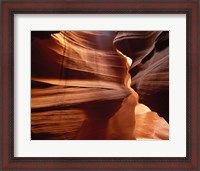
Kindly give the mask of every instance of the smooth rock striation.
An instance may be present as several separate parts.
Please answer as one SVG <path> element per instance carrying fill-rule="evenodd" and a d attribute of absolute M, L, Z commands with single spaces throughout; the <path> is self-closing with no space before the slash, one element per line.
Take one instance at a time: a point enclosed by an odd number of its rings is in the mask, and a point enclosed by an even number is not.
<path fill-rule="evenodd" d="M 129 77 L 128 71 L 129 67 L 126 62 L 126 59 L 117 53 L 113 46 L 113 39 L 115 34 L 112 32 L 73 32 L 61 32 L 54 34 L 48 39 L 40 39 L 33 37 L 32 42 L 32 99 L 31 103 L 32 113 L 32 133 L 37 140 L 38 125 L 46 124 L 45 120 L 35 122 L 37 116 L 49 113 L 53 114 L 51 123 L 60 124 L 59 118 L 54 117 L 61 110 L 61 115 L 65 120 L 64 112 L 71 117 L 70 110 L 79 109 L 76 115 L 79 121 L 85 120 L 81 128 L 81 122 L 79 122 L 79 128 L 72 127 L 70 132 L 71 132 L 70 137 L 73 139 L 105 139 L 106 133 L 102 133 L 103 128 L 107 129 L 108 119 L 113 116 L 120 107 L 122 100 L 131 94 L 131 89 L 127 86 Z M 49 134 L 56 130 L 47 125 L 43 125 L 40 131 Z M 43 84 L 48 84 L 48 86 L 44 88 Z M 66 124 L 69 122 L 66 118 Z M 98 124 L 100 127 L 95 128 Z M 91 131 L 92 128 L 96 131 Z M 80 133 L 74 133 L 75 131 Z M 134 103 L 132 107 L 134 108 Z"/>
<path fill-rule="evenodd" d="M 32 32 L 31 43 L 31 133 L 32 131 L 31 139 L 76 139 L 107 140 L 118 139 L 128 140 L 140 138 L 153 139 L 168 139 L 168 123 L 165 130 L 159 132 L 159 136 L 146 136 L 144 128 L 154 129 L 152 126 L 158 118 L 157 126 L 160 123 L 165 123 L 155 112 L 162 116 L 161 110 L 156 110 L 151 106 L 148 106 L 156 112 L 146 111 L 147 107 L 141 108 L 144 117 L 135 113 L 135 108 L 138 103 L 138 96 L 143 101 L 148 100 L 146 104 L 150 104 L 149 99 L 156 103 L 154 95 L 159 91 L 168 90 L 166 85 L 168 84 L 167 70 L 168 64 L 168 48 L 165 47 L 165 43 L 161 46 L 158 42 L 166 42 L 166 35 L 162 32 L 122 32 L 100 31 L 57 31 L 53 32 Z M 134 45 L 133 50 L 129 47 L 124 47 L 123 41 L 132 40 L 126 44 Z M 133 61 L 130 67 L 130 60 L 126 56 L 130 57 Z M 141 66 L 136 72 L 134 69 Z M 138 94 L 131 88 L 132 86 L 138 93 Z M 155 79 L 162 76 L 162 79 Z M 166 58 L 162 57 L 164 53 Z M 157 103 L 155 109 L 158 109 Z M 146 124 L 139 123 L 140 121 Z M 158 132 L 158 129 L 154 131 Z"/>
<path fill-rule="evenodd" d="M 121 51 L 123 54 L 132 59 L 132 63 L 130 71 L 131 77 L 132 79 L 131 86 L 139 95 L 139 101 L 145 104 L 149 107 L 154 111 L 158 112 L 159 115 L 165 118 L 169 123 L 169 32 L 165 31 L 161 32 L 161 31 L 136 31 L 132 32 L 118 32 L 114 40 L 114 43 L 117 49 Z"/>

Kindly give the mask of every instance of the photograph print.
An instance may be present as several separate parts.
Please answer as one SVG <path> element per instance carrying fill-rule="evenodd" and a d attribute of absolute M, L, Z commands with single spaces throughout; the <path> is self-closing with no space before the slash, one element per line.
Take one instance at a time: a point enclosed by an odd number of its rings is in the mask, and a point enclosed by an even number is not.
<path fill-rule="evenodd" d="M 169 44 L 169 31 L 89 31 L 74 31 L 57 30 L 53 31 L 31 31 L 31 140 L 169 140 Z"/>

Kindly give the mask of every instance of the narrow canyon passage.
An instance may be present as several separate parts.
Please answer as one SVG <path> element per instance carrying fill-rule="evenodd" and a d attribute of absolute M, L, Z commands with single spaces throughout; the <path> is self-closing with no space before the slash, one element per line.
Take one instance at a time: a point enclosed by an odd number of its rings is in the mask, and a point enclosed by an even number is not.
<path fill-rule="evenodd" d="M 76 140 L 124 140 L 147 139 L 169 139 L 169 114 L 167 102 L 168 80 L 168 56 L 167 33 L 163 32 L 127 32 L 105 31 L 57 31 L 51 32 L 39 31 L 41 32 L 34 31 L 31 36 L 31 139 L 34 140 Z M 155 94 L 163 93 L 167 95 L 163 97 L 163 104 L 158 103 Z M 154 79 L 160 77 L 160 80 Z"/>

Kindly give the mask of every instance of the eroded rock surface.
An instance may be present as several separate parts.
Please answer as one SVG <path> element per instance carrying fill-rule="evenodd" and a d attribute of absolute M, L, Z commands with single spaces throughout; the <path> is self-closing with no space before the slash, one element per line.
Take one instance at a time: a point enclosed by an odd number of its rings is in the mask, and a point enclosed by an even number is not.
<path fill-rule="evenodd" d="M 132 65 L 130 71 L 131 77 L 132 79 L 131 86 L 139 95 L 139 101 L 145 104 L 149 107 L 154 111 L 158 112 L 159 115 L 165 118 L 169 123 L 169 32 L 167 31 L 138 31 L 134 32 L 118 32 L 114 40 L 114 43 L 117 49 L 118 49 L 125 55 L 132 59 Z"/>
<path fill-rule="evenodd" d="M 166 41 L 163 32 L 139 32 L 135 33 L 133 32 L 87 31 L 55 31 L 54 33 L 50 32 L 44 34 L 40 32 L 32 34 L 31 45 L 31 76 L 32 80 L 31 97 L 31 123 L 32 139 L 90 139 L 94 140 L 103 139 L 135 139 L 140 138 L 144 133 L 140 134 L 140 130 L 146 130 L 136 121 L 142 120 L 141 117 L 136 117 L 135 112 L 135 107 L 138 103 L 138 93 L 140 99 L 150 99 L 154 102 L 155 98 L 153 95 L 159 91 L 168 90 L 166 85 L 168 84 L 167 71 L 168 50 L 164 45 L 160 47 L 157 42 Z M 145 122 L 145 126 L 152 125 L 151 119 L 147 122 L 145 119 L 152 115 L 152 113 L 144 112 L 147 117 L 142 117 Z M 123 41 L 127 41 L 129 36 L 132 42 L 128 42 L 131 46 L 125 47 Z M 167 139 L 165 135 L 157 137 L 152 136 L 149 138 Z M 129 61 L 122 53 L 131 58 L 133 62 L 131 66 Z M 160 115 L 159 110 L 156 111 L 152 106 L 148 106 Z M 141 69 L 134 71 L 137 66 L 141 66 Z M 140 38 L 134 39 L 134 34 Z M 166 129 L 163 133 L 169 135 Z M 166 59 L 162 56 L 166 53 Z M 162 76 L 162 79 L 155 79 Z M 160 117 L 155 115 L 152 118 Z M 126 49 L 128 54 L 124 53 Z M 134 127 L 138 125 L 138 129 Z M 155 109 L 158 109 L 156 104 Z M 132 89 L 133 87 L 137 93 Z M 136 129 L 136 136 L 134 131 Z M 132 46 L 134 47 L 131 51 Z"/>

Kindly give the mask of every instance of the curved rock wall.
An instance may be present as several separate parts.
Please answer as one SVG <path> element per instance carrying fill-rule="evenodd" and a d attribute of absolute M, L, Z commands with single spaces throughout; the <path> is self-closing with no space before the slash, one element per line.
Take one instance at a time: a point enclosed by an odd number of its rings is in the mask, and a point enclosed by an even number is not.
<path fill-rule="evenodd" d="M 53 114 L 51 123 L 57 123 L 57 128 L 60 123 L 56 115 L 65 119 L 67 114 L 72 117 L 68 111 L 79 109 L 75 112 L 80 121 L 82 120 L 85 122 L 81 128 L 81 121 L 79 124 L 79 128 L 72 128 L 71 135 L 68 135 L 73 139 L 105 139 L 106 133 L 102 134 L 102 130 L 106 131 L 108 120 L 119 109 L 124 98 L 125 98 L 131 94 L 131 90 L 127 87 L 129 76 L 128 71 L 129 67 L 126 62 L 126 59 L 119 55 L 114 48 L 113 45 L 114 32 L 72 32 L 66 31 L 54 34 L 48 39 L 39 39 L 35 37 L 32 38 L 32 73 L 32 99 L 31 103 L 32 113 L 32 136 L 37 139 L 38 135 L 38 125 L 43 124 L 43 130 L 39 129 L 45 132 L 39 136 L 44 136 L 46 131 L 48 137 L 54 131 L 58 131 L 55 125 L 53 131 L 49 125 L 48 127 L 49 121 L 45 123 L 45 119 L 38 121 L 35 116 L 44 115 L 48 113 Z M 93 132 L 87 131 L 93 129 Z M 62 114 L 58 114 L 60 110 Z M 73 121 L 70 125 L 74 125 Z M 64 134 L 64 130 L 60 134 Z M 95 129 L 98 124 L 99 126 Z M 135 99 L 136 104 L 137 99 Z"/>
<path fill-rule="evenodd" d="M 166 73 L 168 56 L 163 59 L 164 52 L 168 55 L 168 49 L 162 46 L 157 42 L 165 42 L 165 37 L 162 32 L 122 32 L 100 31 L 55 31 L 54 33 L 50 32 L 32 32 L 31 47 L 31 77 L 32 81 L 31 94 L 31 121 L 32 139 L 124 139 L 135 139 L 141 135 L 140 131 L 145 127 L 140 124 L 135 123 L 140 116 L 135 115 L 135 107 L 138 102 L 138 94 L 142 101 L 150 99 L 149 95 L 153 95 L 158 90 L 167 90 L 167 80 Z M 155 76 L 159 73 L 166 81 L 158 80 L 157 88 L 152 80 L 156 81 Z M 146 118 L 149 118 L 149 114 L 142 117 L 146 127 L 151 125 Z M 167 139 L 166 137 L 160 138 L 149 135 L 145 138 L 150 138 Z M 125 56 L 131 57 L 132 61 L 131 68 L 129 64 L 130 62 Z M 152 97 L 151 101 L 155 101 L 155 97 Z M 141 66 L 138 70 L 136 71 L 137 66 Z M 154 119 L 159 117 L 152 115 Z M 166 68 L 162 67 L 165 62 Z M 133 87 L 138 93 L 135 92 L 131 87 Z M 161 69 L 164 73 L 162 76 Z M 134 128 L 136 124 L 138 128 Z M 160 114 L 158 110 L 155 111 Z M 155 108 L 148 106 L 152 109 Z"/>
<path fill-rule="evenodd" d="M 118 49 L 125 55 L 132 59 L 132 65 L 130 71 L 131 77 L 132 79 L 131 86 L 139 95 L 139 101 L 145 104 L 149 107 L 154 111 L 158 112 L 159 115 L 165 118 L 169 123 L 169 32 L 167 31 L 142 31 L 137 32 L 118 32 L 114 40 L 114 43 L 117 49 Z"/>

